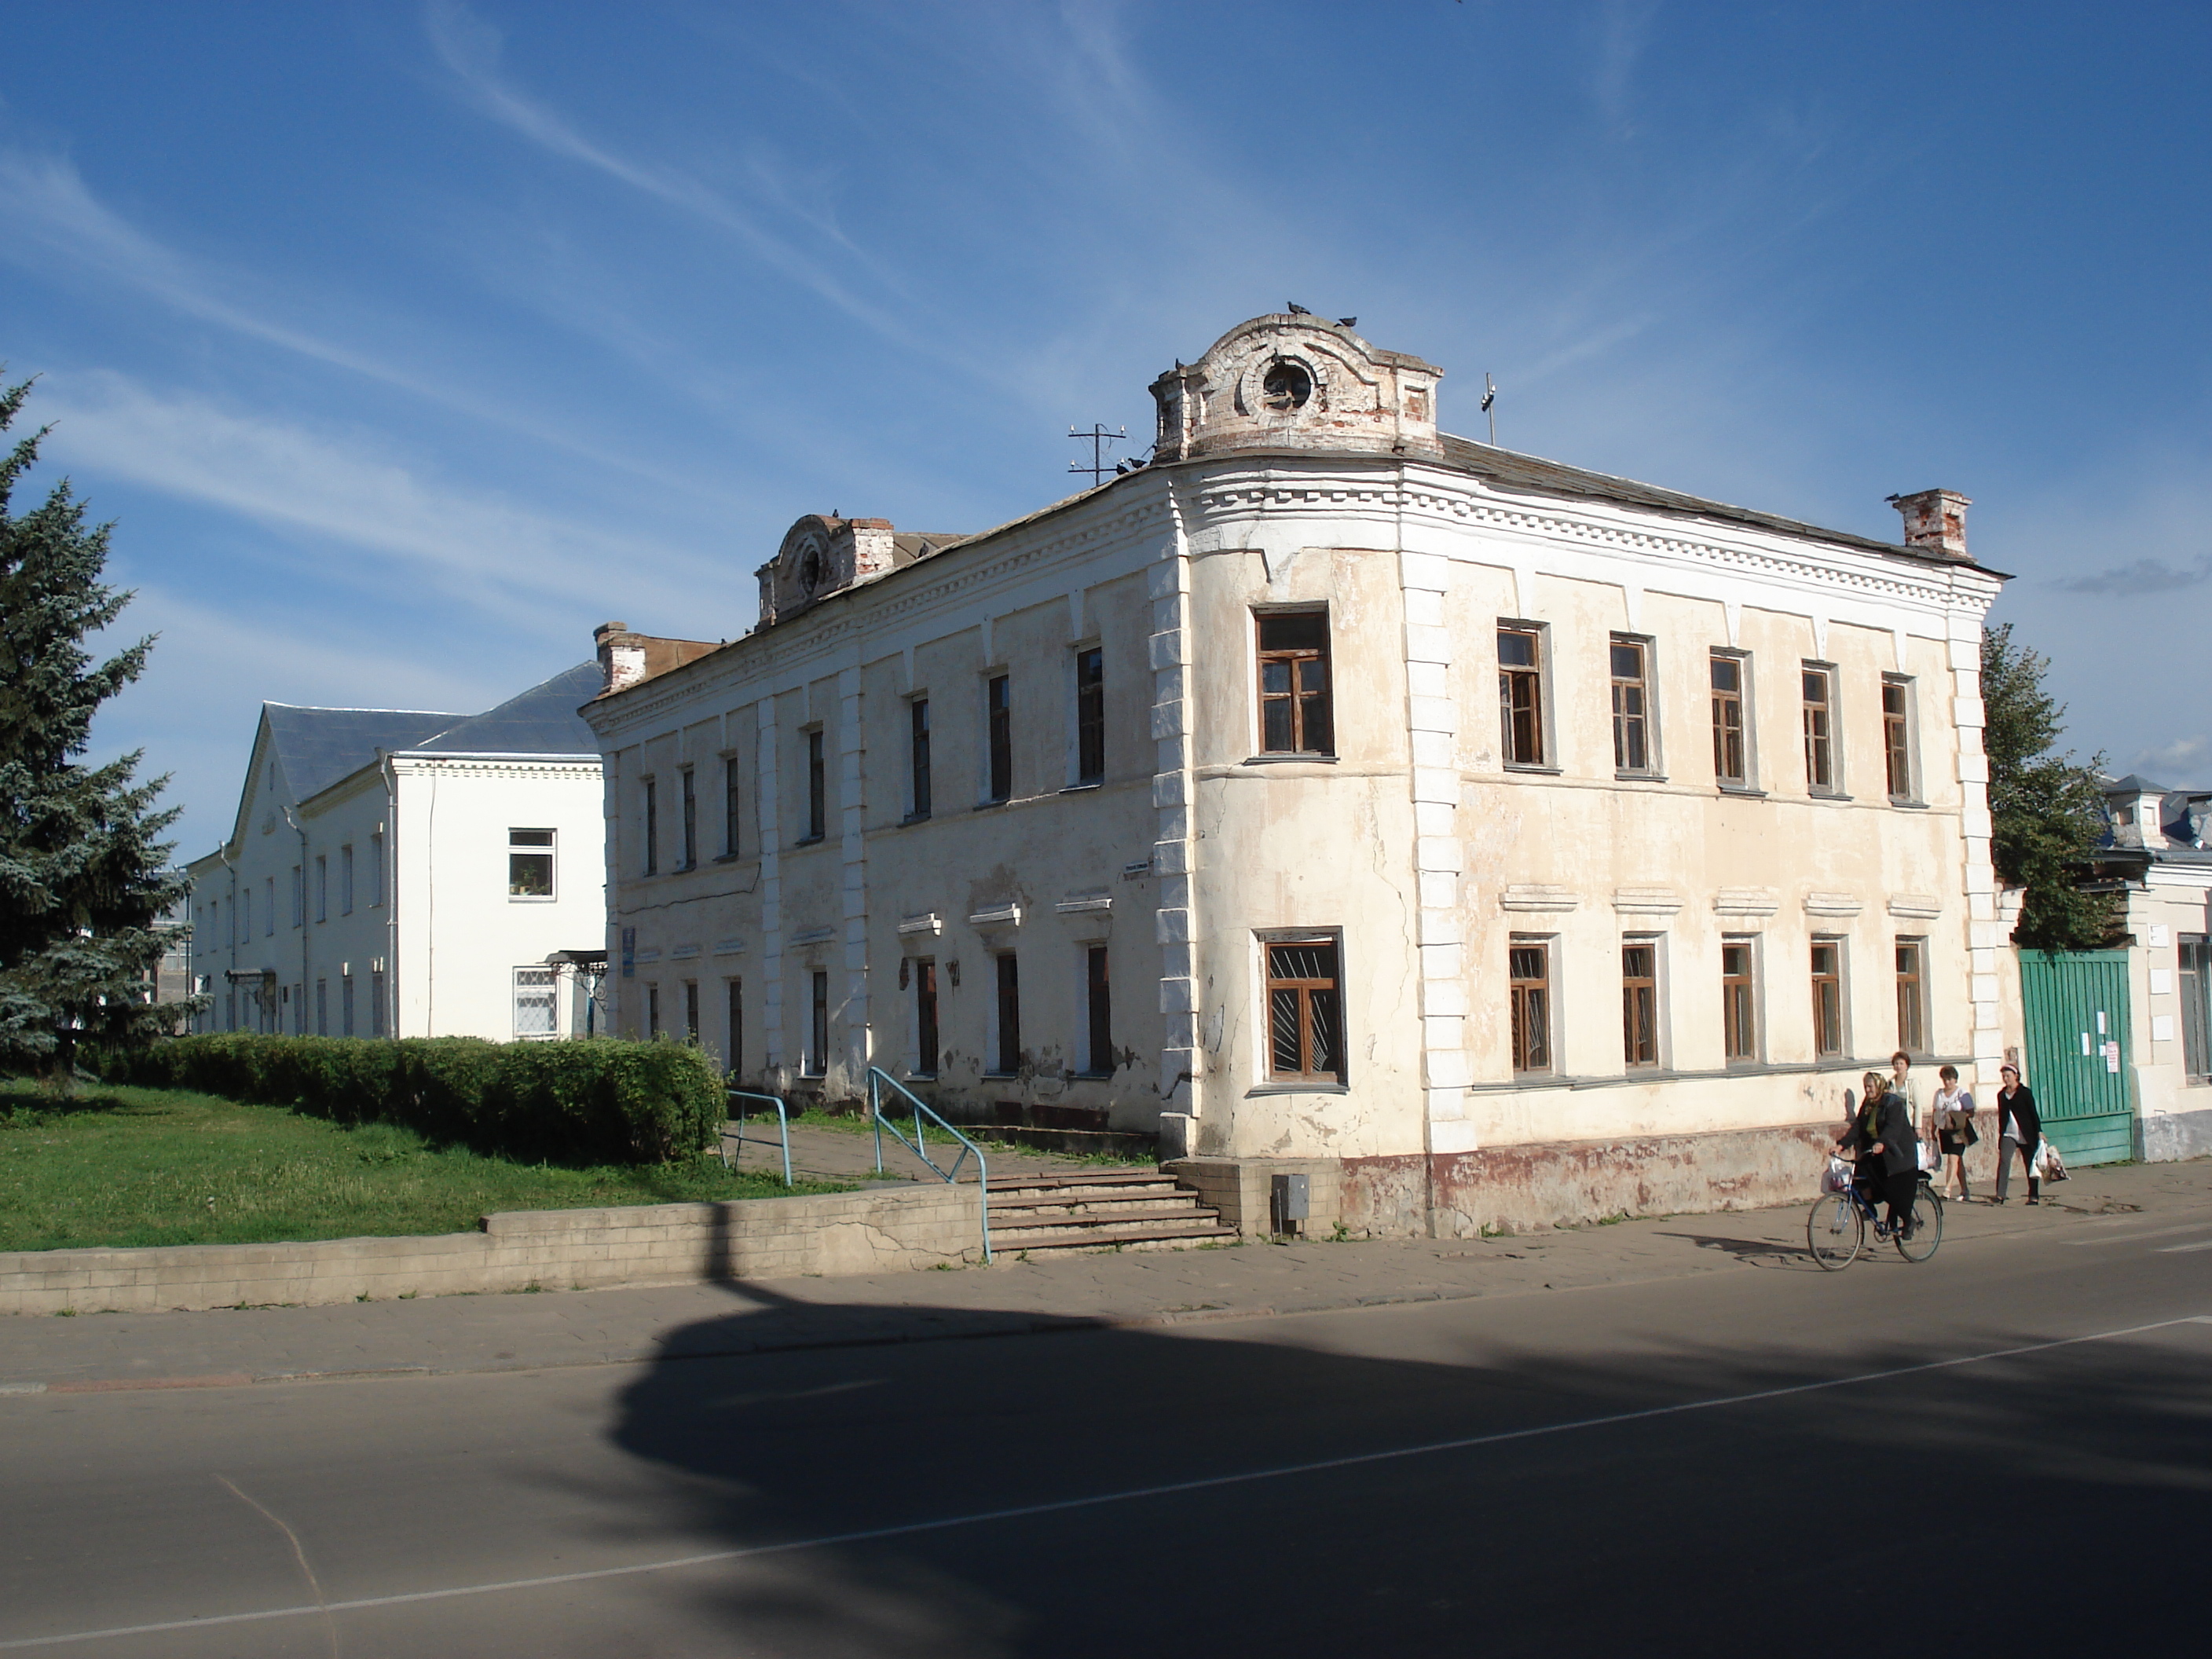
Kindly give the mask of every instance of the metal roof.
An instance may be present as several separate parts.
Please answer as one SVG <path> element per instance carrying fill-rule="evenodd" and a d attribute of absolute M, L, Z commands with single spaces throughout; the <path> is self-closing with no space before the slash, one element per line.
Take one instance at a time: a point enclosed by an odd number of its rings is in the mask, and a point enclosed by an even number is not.
<path fill-rule="evenodd" d="M 262 708 L 273 753 L 283 769 L 295 799 L 303 802 L 375 761 L 380 750 L 405 749 L 433 736 L 463 716 L 441 712 L 316 708 L 265 702 Z"/>
<path fill-rule="evenodd" d="M 428 737 L 393 746 L 419 752 L 599 757 L 599 747 L 591 730 L 576 712 L 579 707 L 599 694 L 603 672 L 595 659 L 577 665 L 481 714 L 457 720 Z"/>

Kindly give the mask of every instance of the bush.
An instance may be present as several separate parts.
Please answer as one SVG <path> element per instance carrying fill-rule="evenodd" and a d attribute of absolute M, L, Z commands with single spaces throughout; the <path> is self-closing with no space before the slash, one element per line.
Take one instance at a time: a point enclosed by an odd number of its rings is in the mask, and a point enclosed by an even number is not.
<path fill-rule="evenodd" d="M 589 1164 L 657 1163 L 692 1153 L 712 1139 L 724 1115 L 723 1085 L 703 1053 L 674 1042 L 592 1039 L 506 1044 L 475 1038 L 380 1040 L 223 1033 L 177 1036 L 116 1063 L 117 1080 L 194 1091 L 254 1103 L 285 1106 L 344 1124 L 381 1121 L 408 1127 L 433 1140 L 520 1159 Z"/>

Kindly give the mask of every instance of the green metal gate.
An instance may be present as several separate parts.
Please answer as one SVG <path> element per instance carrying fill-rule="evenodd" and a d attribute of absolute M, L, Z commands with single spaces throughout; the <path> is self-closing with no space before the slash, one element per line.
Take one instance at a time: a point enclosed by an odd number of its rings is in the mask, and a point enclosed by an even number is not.
<path fill-rule="evenodd" d="M 2070 1164 L 2090 1164 L 2128 1159 L 2135 1155 L 2130 1079 L 2128 953 L 2122 950 L 2060 953 L 2022 950 L 2020 955 L 2028 1084 L 2034 1094 L 2045 1134 Z"/>

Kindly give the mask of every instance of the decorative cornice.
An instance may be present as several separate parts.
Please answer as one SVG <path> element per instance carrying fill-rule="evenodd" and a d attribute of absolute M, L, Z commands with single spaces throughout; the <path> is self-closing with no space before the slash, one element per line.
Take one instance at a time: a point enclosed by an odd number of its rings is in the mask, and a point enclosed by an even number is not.
<path fill-rule="evenodd" d="M 1862 901 L 1855 894 L 1814 891 L 1805 894 L 1802 906 L 1808 915 L 1839 917 L 1848 917 L 1858 915 L 1863 908 Z"/>
<path fill-rule="evenodd" d="M 1715 913 L 1724 916 L 1747 917 L 1771 916 L 1779 910 L 1779 898 L 1776 890 L 1765 886 L 1723 887 L 1717 890 L 1712 904 Z"/>
<path fill-rule="evenodd" d="M 1683 905 L 1682 896 L 1670 889 L 1662 887 L 1621 887 L 1616 889 L 1613 899 L 1613 908 L 1621 914 L 1671 916 L 1680 911 Z"/>
<path fill-rule="evenodd" d="M 1887 902 L 1887 911 L 1893 917 L 1927 920 L 1940 917 L 1944 908 L 1942 898 L 1933 896 L 1913 894 L 1897 894 L 1890 896 Z"/>
<path fill-rule="evenodd" d="M 1580 895 L 1573 890 L 1557 884 L 1515 884 L 1501 889 L 1498 896 L 1501 908 L 1510 912 L 1524 913 L 1570 913 L 1580 907 Z"/>
<path fill-rule="evenodd" d="M 940 916 L 934 912 L 902 918 L 897 924 L 897 933 L 902 936 L 940 936 L 944 929 Z"/>
<path fill-rule="evenodd" d="M 970 925 L 979 928 L 1018 927 L 1021 921 L 1022 909 L 1018 902 L 1011 902 L 1003 906 L 993 907 L 971 914 L 968 919 Z"/>

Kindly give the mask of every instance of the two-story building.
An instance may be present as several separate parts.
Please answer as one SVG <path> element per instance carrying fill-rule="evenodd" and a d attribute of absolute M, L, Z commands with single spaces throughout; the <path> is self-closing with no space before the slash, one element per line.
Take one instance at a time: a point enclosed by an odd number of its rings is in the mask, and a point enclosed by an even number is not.
<path fill-rule="evenodd" d="M 477 1036 L 496 1039 L 581 1034 L 593 1024 L 576 975 L 548 965 L 549 956 L 580 946 L 594 951 L 605 928 L 600 769 L 595 744 L 575 708 L 603 684 L 597 663 L 571 668 L 482 714 L 263 705 L 233 832 L 222 848 L 191 864 L 192 974 L 211 1000 L 195 1028 L 365 1036 Z"/>
<path fill-rule="evenodd" d="M 2002 580 L 1966 554 L 1963 496 L 1936 490 L 1900 499 L 1905 538 L 1885 543 L 1510 453 L 1438 430 L 1438 368 L 1303 313 L 1254 319 L 1154 382 L 1159 429 L 1152 464 L 1006 525 L 968 537 L 903 534 L 882 520 L 802 517 L 763 571 L 760 624 L 726 647 L 599 630 L 605 691 L 585 711 L 605 759 L 611 981 L 623 1030 L 694 1034 L 761 1085 L 851 1099 L 877 1066 L 959 1117 L 1141 1130 L 1248 1230 L 1261 1224 L 1270 1175 L 1310 1175 L 1313 1224 L 1446 1234 L 1636 1210 L 1759 1201 L 1807 1191 L 1845 1085 L 1899 1047 L 1993 1082 L 2002 1043 L 1978 677 L 1981 621 Z"/>

